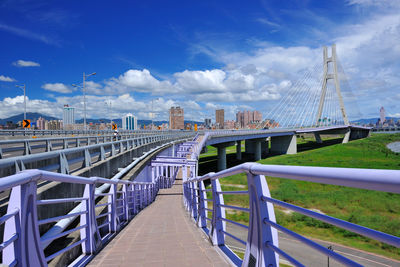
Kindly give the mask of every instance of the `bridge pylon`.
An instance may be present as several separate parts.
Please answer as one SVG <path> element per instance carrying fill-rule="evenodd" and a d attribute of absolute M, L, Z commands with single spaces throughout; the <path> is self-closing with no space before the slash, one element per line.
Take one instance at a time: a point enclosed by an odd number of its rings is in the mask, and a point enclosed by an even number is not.
<path fill-rule="evenodd" d="M 346 113 L 340 88 L 340 83 L 338 74 L 336 49 L 336 45 L 333 43 L 331 51 L 331 57 L 328 57 L 328 53 L 326 45 L 323 48 L 323 64 L 324 68 L 323 73 L 323 79 L 322 88 L 316 120 L 316 125 L 319 126 L 321 125 L 321 118 L 325 100 L 327 89 L 327 84 L 330 79 L 334 80 L 335 87 L 336 89 L 336 93 L 338 97 L 340 108 L 341 114 L 342 112 L 343 120 L 345 125 L 349 125 L 349 121 Z M 328 67 L 331 66 L 331 68 Z"/>

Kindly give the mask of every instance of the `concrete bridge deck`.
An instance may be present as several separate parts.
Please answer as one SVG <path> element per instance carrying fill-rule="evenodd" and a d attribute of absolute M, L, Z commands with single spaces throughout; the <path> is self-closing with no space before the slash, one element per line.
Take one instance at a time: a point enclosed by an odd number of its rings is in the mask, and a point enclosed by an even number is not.
<path fill-rule="evenodd" d="M 155 202 L 137 215 L 91 262 L 88 266 L 180 266 L 231 266 L 228 262 L 209 241 L 203 232 L 197 228 L 186 212 L 182 203 L 182 180 L 176 180 L 175 184 L 170 189 L 161 189 Z"/>

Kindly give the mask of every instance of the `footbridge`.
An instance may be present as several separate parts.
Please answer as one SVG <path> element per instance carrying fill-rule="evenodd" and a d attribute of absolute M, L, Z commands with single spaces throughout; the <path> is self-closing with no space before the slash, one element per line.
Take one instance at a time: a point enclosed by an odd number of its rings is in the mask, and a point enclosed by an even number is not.
<path fill-rule="evenodd" d="M 269 176 L 395 193 L 400 193 L 400 171 L 390 170 L 380 170 L 262 165 L 255 163 L 247 163 L 228 169 L 198 177 L 197 158 L 206 144 L 229 138 L 228 132 L 200 134 L 190 140 L 177 142 L 153 156 L 147 167 L 132 179 L 85 177 L 39 170 L 24 170 L 0 180 L 0 190 L 10 194 L 7 210 L 1 218 L 3 241 L 0 245 L 3 264 L 11 266 L 86 266 L 152 266 L 278 266 L 283 262 L 298 266 L 309 265 L 287 251 L 281 246 L 283 233 L 320 254 L 346 266 L 363 266 L 365 261 L 333 251 L 312 240 L 278 224 L 275 217 L 275 207 L 282 207 L 312 218 L 399 248 L 400 238 L 275 199 L 271 197 L 265 176 Z M 64 197 L 63 192 L 50 198 L 38 197 L 38 186 L 44 182 L 71 184 L 83 188 L 80 195 Z M 246 173 L 248 185 L 243 190 L 227 191 L 222 189 L 220 180 L 239 173 Z M 47 209 L 72 202 L 75 207 L 73 211 L 49 217 L 38 209 Z M 228 205 L 223 201 L 230 195 L 245 195 L 249 200 L 249 207 Z M 237 210 L 249 214 L 249 224 L 227 218 L 230 210 Z M 52 233 L 41 231 L 47 225 L 53 226 L 66 219 L 71 219 L 70 225 Z M 237 138 L 245 140 L 251 133 L 236 133 Z M 265 133 L 255 133 L 253 139 L 266 138 Z"/>

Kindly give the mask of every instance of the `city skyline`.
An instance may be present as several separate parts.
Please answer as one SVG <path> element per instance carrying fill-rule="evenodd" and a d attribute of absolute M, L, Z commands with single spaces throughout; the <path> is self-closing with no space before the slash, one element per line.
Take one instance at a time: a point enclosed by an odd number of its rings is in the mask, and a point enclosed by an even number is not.
<path fill-rule="evenodd" d="M 278 2 L 234 3 L 228 7 L 228 2 L 181 5 L 176 2 L 167 7 L 153 1 L 149 5 L 135 3 L 113 4 L 112 9 L 100 2 L 95 8 L 89 2 L 78 7 L 73 3 L 53 4 L 40 1 L 5 2 L 0 5 L 0 35 L 3 41 L 0 45 L 4 51 L 0 65 L 0 119 L 18 114 L 23 108 L 23 92 L 14 86 L 26 84 L 27 101 L 27 112 L 38 112 L 51 116 L 62 117 L 63 104 L 70 104 L 75 110 L 75 118 L 83 118 L 83 99 L 81 90 L 71 85 L 81 83 L 83 73 L 98 73 L 86 81 L 87 91 L 87 118 L 108 117 L 105 101 L 112 101 L 112 117 L 119 118 L 132 110 L 140 119 L 150 119 L 152 98 L 154 102 L 155 120 L 168 120 L 168 112 L 171 106 L 181 106 L 185 111 L 185 118 L 198 121 L 213 117 L 214 109 L 224 109 L 226 120 L 234 120 L 237 110 L 260 110 L 265 117 L 270 110 L 298 79 L 302 70 L 322 61 L 322 46 L 336 43 L 339 57 L 349 79 L 354 96 L 345 99 L 346 109 L 355 98 L 363 118 L 374 117 L 378 108 L 385 105 L 387 117 L 400 117 L 398 106 L 400 81 L 397 77 L 398 70 L 400 30 L 399 4 L 392 1 L 377 1 L 349 0 L 345 1 L 335 1 L 335 5 L 313 1 L 306 3 L 282 3 Z M 186 13 L 182 21 L 176 13 L 164 14 L 165 9 Z M 108 13 L 112 20 L 102 22 L 96 18 Z M 203 22 L 204 14 L 210 13 L 208 23 Z M 143 18 L 150 23 L 137 27 Z M 125 9 L 137 14 L 129 17 Z M 103 39 L 108 34 L 112 35 L 114 39 Z M 357 119 L 350 111 L 350 119 Z M 193 21 L 183 24 L 190 17 Z"/>

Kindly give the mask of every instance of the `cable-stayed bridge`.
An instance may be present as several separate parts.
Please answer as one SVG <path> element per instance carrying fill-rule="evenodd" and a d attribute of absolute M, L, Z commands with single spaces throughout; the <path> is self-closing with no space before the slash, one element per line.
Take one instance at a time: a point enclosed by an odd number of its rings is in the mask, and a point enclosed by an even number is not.
<path fill-rule="evenodd" d="M 400 194 L 400 171 L 288 166 L 271 166 L 248 162 L 226 170 L 226 147 L 236 145 L 236 158 L 242 159 L 242 141 L 245 147 L 245 153 L 252 154 L 255 161 L 267 154 L 297 153 L 296 134 L 313 133 L 319 143 L 323 134 L 343 134 L 343 142 L 368 136 L 371 129 L 349 125 L 340 90 L 335 49 L 330 55 L 324 50 L 323 79 L 318 93 L 310 87 L 301 87 L 299 96 L 293 94 L 278 104 L 277 111 L 287 102 L 287 116 L 275 120 L 280 122 L 281 128 L 261 130 L 190 132 L 179 131 L 128 133 L 119 141 L 93 135 L 72 138 L 38 138 L 32 142 L 25 139 L 0 142 L 0 189 L 3 199 L 0 207 L 3 241 L 0 245 L 2 263 L 11 266 L 139 266 L 278 266 L 283 263 L 299 266 L 311 265 L 320 266 L 329 258 L 336 264 L 355 266 L 397 265 L 397 261 L 371 255 L 356 256 L 350 253 L 333 251 L 316 241 L 300 235 L 276 223 L 274 207 L 281 207 L 395 247 L 400 247 L 400 238 L 281 201 L 271 197 L 265 176 L 358 188 Z M 209 145 L 217 147 L 219 172 L 198 176 L 199 154 Z M 247 186 L 233 191 L 222 190 L 220 179 L 239 173 L 247 173 Z M 224 198 L 231 195 L 243 195 L 249 198 L 249 207 L 225 205 Z M 227 213 L 233 210 L 249 213 L 249 225 L 226 218 Z M 313 109 L 300 110 L 299 120 L 289 119 L 292 106 L 305 100 Z M 5 155 L 17 151 L 23 155 Z M 320 257 L 310 257 L 314 253 L 319 253 Z"/>
<path fill-rule="evenodd" d="M 304 70 L 298 75 L 302 76 L 284 93 L 279 102 L 268 114 L 265 121 L 261 125 L 265 127 L 271 125 L 277 126 L 281 128 L 310 128 L 324 126 L 349 125 L 348 115 L 346 111 L 343 96 L 343 88 L 345 96 L 351 103 L 351 114 L 358 116 L 360 112 L 359 111 L 346 74 L 340 62 L 336 52 L 336 45 L 333 45 L 329 54 L 328 47 L 323 47 L 323 58 L 322 62 L 317 62 L 313 67 Z"/>

